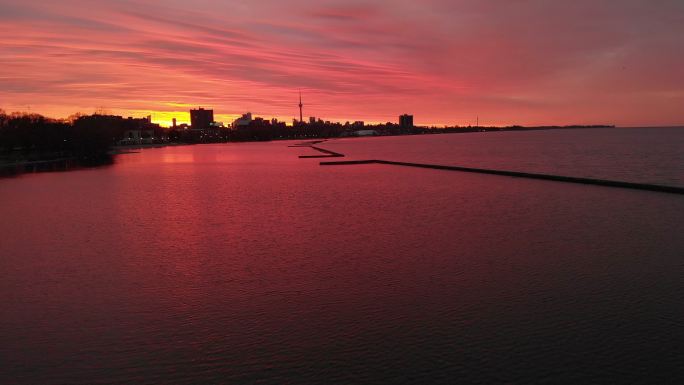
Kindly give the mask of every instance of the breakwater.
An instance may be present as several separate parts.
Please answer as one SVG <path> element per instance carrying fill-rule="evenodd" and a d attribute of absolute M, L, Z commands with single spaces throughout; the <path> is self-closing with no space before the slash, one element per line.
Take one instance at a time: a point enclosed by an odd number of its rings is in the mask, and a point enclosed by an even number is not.
<path fill-rule="evenodd" d="M 680 187 L 641 183 L 636 183 L 601 179 L 597 179 L 555 175 L 523 172 L 454 166 L 392 161 L 380 160 L 359 160 L 355 161 L 322 162 L 319 164 L 323 166 L 346 165 L 375 164 L 380 164 L 401 166 L 422 168 L 475 173 L 544 180 L 573 183 L 622 188 L 669 193 L 684 194 L 684 188 Z"/>

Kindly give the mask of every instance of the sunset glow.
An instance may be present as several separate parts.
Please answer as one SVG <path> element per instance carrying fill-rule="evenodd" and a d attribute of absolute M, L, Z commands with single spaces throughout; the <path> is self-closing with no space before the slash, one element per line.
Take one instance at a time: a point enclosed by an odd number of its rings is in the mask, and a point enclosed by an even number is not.
<path fill-rule="evenodd" d="M 222 1 L 212 0 L 154 2 L 147 0 L 96 1 L 74 0 L 51 2 L 31 0 L 3 0 L 0 5 L 0 108 L 9 111 L 30 111 L 61 118 L 76 112 L 90 113 L 100 109 L 119 115 L 152 116 L 154 121 L 169 126 L 173 118 L 187 124 L 191 107 L 202 106 L 215 109 L 219 121 L 228 122 L 248 110 L 262 117 L 291 121 L 297 114 L 298 92 L 304 93 L 304 114 L 334 121 L 363 120 L 370 122 L 395 121 L 400 113 L 413 113 L 418 125 L 472 124 L 479 115 L 481 124 L 560 124 L 675 125 L 684 123 L 684 2 L 678 0 L 648 1 L 487 1 L 465 0 L 391 1 L 293 0 Z"/>

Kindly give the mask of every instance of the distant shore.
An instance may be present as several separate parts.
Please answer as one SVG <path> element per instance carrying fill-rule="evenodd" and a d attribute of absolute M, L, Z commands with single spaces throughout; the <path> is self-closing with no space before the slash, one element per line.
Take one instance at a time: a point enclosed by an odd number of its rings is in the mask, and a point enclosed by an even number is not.
<path fill-rule="evenodd" d="M 74 164 L 83 163 L 83 159 L 60 152 L 34 152 L 26 154 L 19 151 L 0 153 L 0 166 L 4 171 L 23 168 L 45 168 L 50 169 L 53 165 Z M 425 131 L 405 134 L 378 134 L 370 136 L 404 136 L 466 133 L 489 132 L 522 131 L 529 131 L 563 129 L 613 128 L 616 126 L 604 125 L 580 126 L 548 126 L 526 127 L 520 126 L 498 127 L 457 127 L 437 128 L 417 127 Z M 199 143 L 171 142 L 161 143 L 114 145 L 107 151 L 103 159 L 105 163 L 109 162 L 108 157 L 134 152 L 138 150 L 153 148 L 161 148 L 171 146 L 179 146 L 194 145 Z M 335 139 L 333 138 L 322 138 L 305 137 L 301 138 L 276 138 L 272 140 L 297 140 L 320 139 Z M 85 159 L 85 164 L 100 164 L 101 159 Z M 359 137 L 358 135 L 349 135 L 341 138 L 352 138 Z M 245 143 L 254 141 L 236 141 L 226 143 Z"/>

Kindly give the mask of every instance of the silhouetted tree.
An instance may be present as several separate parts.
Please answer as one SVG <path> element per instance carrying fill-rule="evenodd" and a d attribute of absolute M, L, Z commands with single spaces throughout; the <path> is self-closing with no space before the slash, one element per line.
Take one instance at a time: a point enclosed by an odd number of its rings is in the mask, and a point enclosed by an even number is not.
<path fill-rule="evenodd" d="M 28 160 L 68 156 L 82 158 L 91 158 L 106 155 L 113 143 L 114 135 L 111 127 L 100 119 L 91 119 L 81 116 L 77 118 L 72 122 L 50 119 L 37 114 L 15 113 L 8 115 L 2 111 L 0 115 L 0 152 L 15 154 L 12 157 Z"/>

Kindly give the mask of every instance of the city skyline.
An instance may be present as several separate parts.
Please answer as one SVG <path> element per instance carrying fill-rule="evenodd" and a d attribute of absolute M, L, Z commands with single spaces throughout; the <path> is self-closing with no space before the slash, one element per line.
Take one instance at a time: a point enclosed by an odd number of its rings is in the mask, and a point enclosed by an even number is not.
<path fill-rule="evenodd" d="M 8 0 L 0 4 L 0 29 L 5 37 L 0 45 L 3 70 L 0 74 L 0 107 L 8 111 L 30 111 L 61 119 L 75 112 L 90 113 L 100 108 L 117 115 L 148 116 L 163 125 L 190 123 L 189 109 L 200 106 L 217 111 L 216 121 L 230 122 L 247 111 L 289 122 L 300 114 L 297 105 L 300 89 L 305 99 L 306 115 L 333 121 L 362 120 L 371 123 L 393 122 L 400 113 L 413 112 L 419 125 L 472 125 L 479 115 L 480 125 L 613 124 L 624 126 L 684 124 L 680 109 L 684 102 L 684 47 L 680 37 L 684 32 L 684 3 L 666 0 L 655 6 L 647 1 L 553 2 L 460 1 L 396 2 L 293 1 L 284 4 L 274 1 L 189 2 L 177 0 L 165 2 L 164 8 L 150 1 L 132 0 L 111 2 L 70 0 L 51 5 L 35 1 Z"/>

